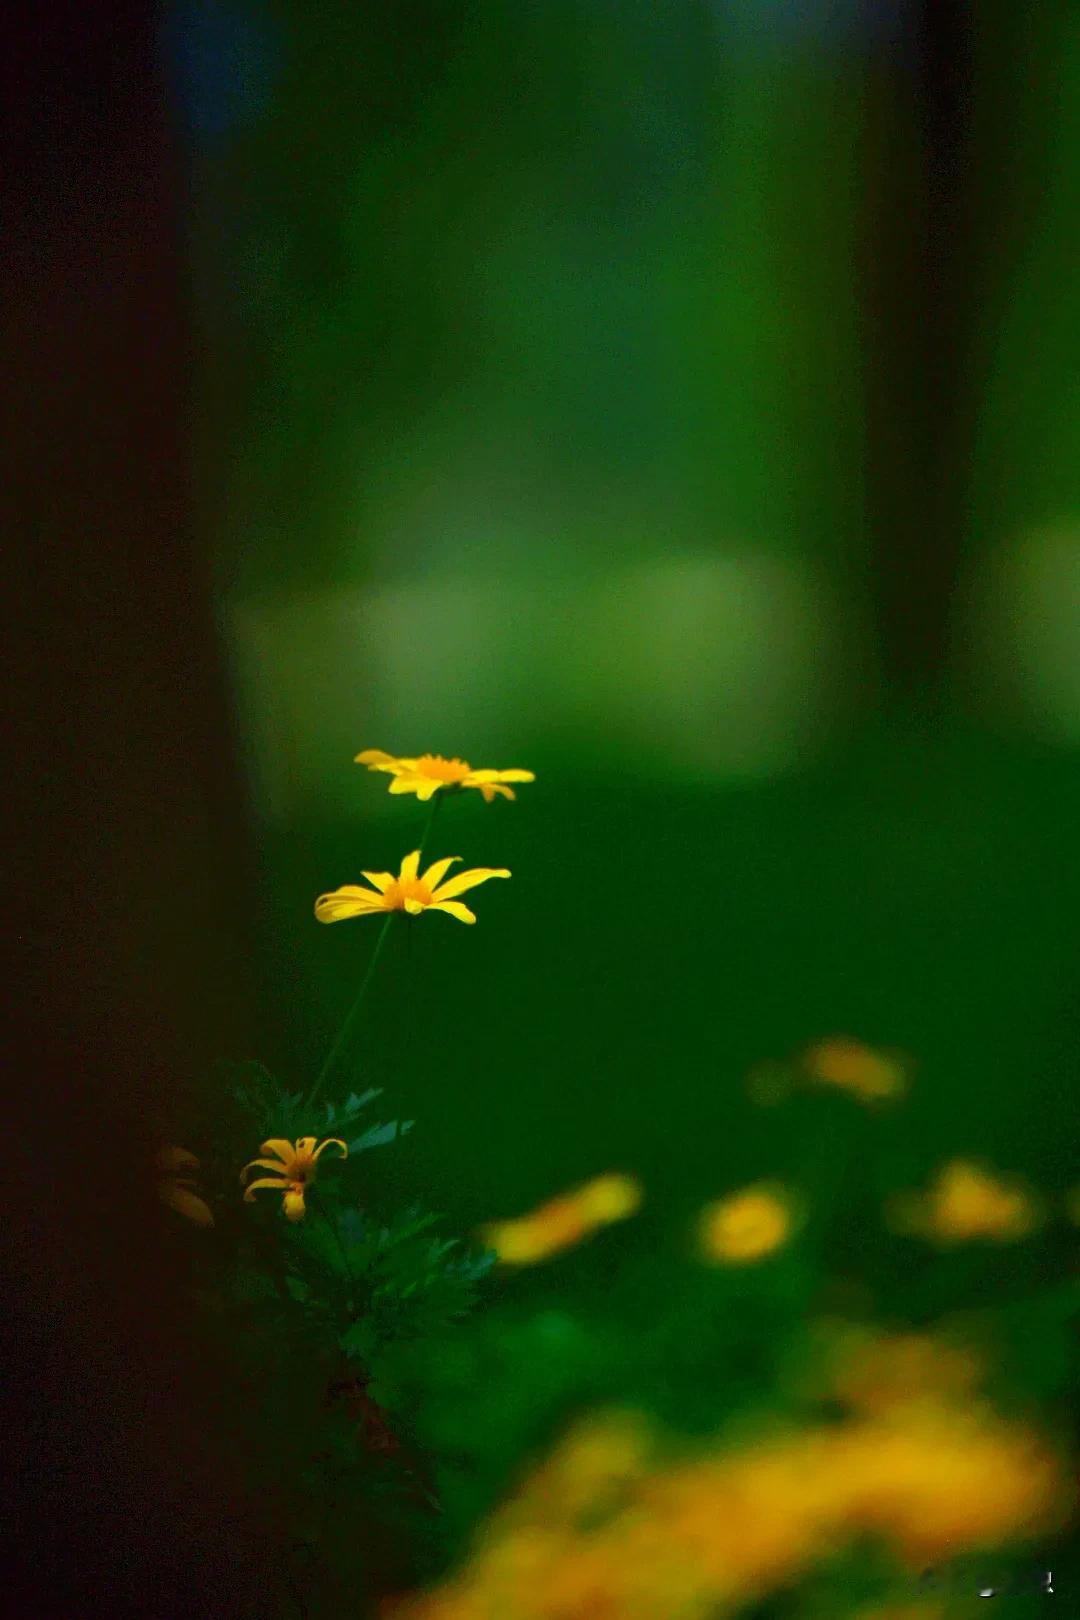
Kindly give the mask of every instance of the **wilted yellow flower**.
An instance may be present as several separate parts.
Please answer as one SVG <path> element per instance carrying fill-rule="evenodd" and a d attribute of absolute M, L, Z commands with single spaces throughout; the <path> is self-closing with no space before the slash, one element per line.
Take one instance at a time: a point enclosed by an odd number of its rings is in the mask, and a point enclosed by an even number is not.
<path fill-rule="evenodd" d="M 698 1223 L 700 1249 L 705 1258 L 724 1264 L 743 1264 L 758 1261 L 788 1242 L 794 1226 L 793 1204 L 783 1189 L 773 1183 L 761 1182 L 708 1205 L 701 1212 Z"/>
<path fill-rule="evenodd" d="M 391 794 L 415 793 L 419 800 L 428 801 L 439 790 L 478 789 L 489 804 L 497 794 L 513 801 L 515 794 L 507 784 L 535 781 L 534 772 L 521 769 L 473 769 L 468 762 L 459 758 L 446 758 L 440 755 L 426 754 L 412 758 L 392 756 L 380 750 L 368 749 L 357 755 L 354 760 L 371 770 L 390 774 L 392 778 L 389 789 Z"/>
<path fill-rule="evenodd" d="M 889 1207 L 889 1220 L 896 1230 L 914 1233 L 947 1244 L 983 1238 L 998 1241 L 1009 1241 L 1024 1237 L 1038 1224 L 1038 1213 L 1031 1198 L 1018 1183 L 1001 1180 L 971 1162 L 957 1159 L 943 1167 L 927 1192 L 922 1195 L 902 1195 L 893 1199 Z"/>
<path fill-rule="evenodd" d="M 804 1072 L 814 1081 L 842 1089 L 864 1102 L 877 1102 L 901 1095 L 906 1087 L 906 1064 L 899 1054 L 876 1050 L 851 1037 L 834 1037 L 814 1043 L 804 1050 L 800 1060 Z"/>
<path fill-rule="evenodd" d="M 320 922 L 331 923 L 356 916 L 401 910 L 415 916 L 427 910 L 446 912 L 464 923 L 475 924 L 475 914 L 455 898 L 491 878 L 507 878 L 512 874 L 506 869 L 471 869 L 442 882 L 450 867 L 459 857 L 444 858 L 434 863 L 422 876 L 418 875 L 420 851 L 416 850 L 405 857 L 397 876 L 387 872 L 361 872 L 373 889 L 348 884 L 320 897 L 315 902 L 315 916 Z"/>
<path fill-rule="evenodd" d="M 283 1211 L 288 1221 L 297 1222 L 305 1216 L 305 1190 L 314 1181 L 319 1157 L 331 1145 L 341 1146 L 343 1158 L 348 1154 L 347 1144 L 340 1139 L 326 1139 L 316 1148 L 316 1137 L 303 1137 L 293 1144 L 285 1139 L 269 1139 L 261 1144 L 260 1153 L 276 1155 L 273 1159 L 262 1157 L 250 1161 L 241 1172 L 241 1184 L 250 1168 L 257 1167 L 273 1170 L 275 1176 L 256 1179 L 246 1187 L 244 1201 L 253 1202 L 256 1189 L 270 1188 L 283 1194 Z"/>
<path fill-rule="evenodd" d="M 642 1197 L 640 1184 L 627 1175 L 607 1174 L 546 1202 L 530 1213 L 517 1218 L 485 1224 L 478 1232 L 479 1240 L 495 1252 L 503 1263 L 520 1265 L 537 1263 L 579 1242 L 598 1228 L 628 1217 L 639 1208 Z"/>
<path fill-rule="evenodd" d="M 214 1225 L 212 1212 L 206 1202 L 194 1192 L 195 1180 L 187 1171 L 196 1171 L 200 1161 L 188 1151 L 177 1147 L 165 1147 L 157 1156 L 157 1168 L 159 1173 L 158 1194 L 164 1203 L 197 1224 L 207 1226 Z"/>

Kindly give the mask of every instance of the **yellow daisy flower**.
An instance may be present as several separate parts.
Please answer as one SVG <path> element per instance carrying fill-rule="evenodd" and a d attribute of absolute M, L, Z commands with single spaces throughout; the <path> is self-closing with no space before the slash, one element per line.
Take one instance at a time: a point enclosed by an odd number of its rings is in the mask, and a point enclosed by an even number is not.
<path fill-rule="evenodd" d="M 275 1158 L 260 1157 L 249 1162 L 240 1173 L 241 1184 L 250 1168 L 259 1167 L 274 1171 L 273 1177 L 258 1178 L 249 1184 L 244 1193 L 244 1202 L 254 1202 L 253 1195 L 258 1188 L 271 1188 L 283 1194 L 283 1211 L 288 1221 L 297 1222 L 305 1217 L 305 1190 L 314 1181 L 318 1159 L 328 1146 L 335 1145 L 342 1147 L 342 1158 L 348 1155 L 347 1144 L 340 1139 L 325 1139 L 317 1148 L 315 1136 L 297 1139 L 295 1145 L 284 1139 L 269 1139 L 261 1144 L 260 1154 L 275 1154 Z"/>
<path fill-rule="evenodd" d="M 427 910 L 446 912 L 465 924 L 476 923 L 475 914 L 455 898 L 491 878 L 509 878 L 509 870 L 480 868 L 468 870 L 442 882 L 449 868 L 459 857 L 445 858 L 434 863 L 422 876 L 418 875 L 419 850 L 406 856 L 396 877 L 390 872 L 361 872 L 373 889 L 349 884 L 318 898 L 315 904 L 315 915 L 320 922 L 330 923 L 362 915 L 401 910 L 416 916 Z"/>
<path fill-rule="evenodd" d="M 212 1212 L 206 1202 L 194 1192 L 194 1178 L 185 1172 L 198 1170 L 199 1160 L 188 1151 L 175 1147 L 165 1147 L 157 1156 L 157 1168 L 159 1173 L 158 1192 L 162 1202 L 201 1226 L 214 1225 Z"/>
<path fill-rule="evenodd" d="M 752 1185 L 721 1200 L 707 1205 L 700 1214 L 698 1229 L 700 1251 L 705 1259 L 723 1264 L 748 1264 L 762 1259 L 784 1245 L 791 1236 L 795 1224 L 792 1202 L 783 1190 L 773 1184 L 763 1182 Z"/>
<path fill-rule="evenodd" d="M 390 794 L 415 793 L 420 801 L 430 800 L 437 791 L 477 788 L 489 804 L 498 794 L 513 801 L 515 794 L 507 784 L 514 782 L 533 782 L 536 776 L 531 771 L 520 769 L 497 770 L 491 769 L 474 770 L 468 762 L 457 757 L 449 758 L 435 754 L 426 754 L 412 758 L 392 756 L 378 749 L 368 749 L 355 756 L 355 762 L 365 765 L 370 770 L 391 774 Z"/>
<path fill-rule="evenodd" d="M 819 1084 L 830 1085 L 846 1091 L 862 1102 L 873 1103 L 901 1095 L 906 1087 L 906 1067 L 899 1054 L 876 1050 L 855 1039 L 847 1037 L 833 1037 L 818 1042 L 805 1049 L 801 1057 L 802 1067 L 809 1078 Z"/>
<path fill-rule="evenodd" d="M 524 1216 L 490 1223 L 479 1229 L 480 1241 L 495 1251 L 503 1264 L 521 1265 L 538 1263 L 578 1243 L 599 1228 L 629 1217 L 641 1206 L 642 1194 L 641 1186 L 633 1177 L 611 1172 L 550 1200 Z"/>
<path fill-rule="evenodd" d="M 916 1234 L 948 1244 L 982 1238 L 1005 1242 L 1026 1236 L 1038 1223 L 1038 1213 L 1034 1203 L 1020 1185 L 996 1178 L 973 1163 L 957 1159 L 944 1166 L 925 1195 L 895 1197 L 888 1210 L 893 1229 Z"/>

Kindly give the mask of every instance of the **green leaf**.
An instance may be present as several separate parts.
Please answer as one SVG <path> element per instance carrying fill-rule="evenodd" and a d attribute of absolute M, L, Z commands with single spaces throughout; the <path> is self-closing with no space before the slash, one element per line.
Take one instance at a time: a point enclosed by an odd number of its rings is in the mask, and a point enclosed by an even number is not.
<path fill-rule="evenodd" d="M 365 1317 L 359 1321 L 353 1323 L 339 1335 L 339 1345 L 348 1358 L 366 1362 L 376 1350 L 377 1336 L 375 1326 L 370 1317 Z"/>
<path fill-rule="evenodd" d="M 359 1096 L 351 1092 L 344 1106 L 345 1113 L 351 1115 L 357 1114 L 370 1102 L 382 1094 L 382 1088 L 370 1088 Z"/>
<path fill-rule="evenodd" d="M 354 1155 L 375 1147 L 386 1144 L 407 1133 L 415 1122 L 410 1120 L 401 1122 L 395 1121 L 373 1126 L 349 1144 L 349 1155 Z"/>

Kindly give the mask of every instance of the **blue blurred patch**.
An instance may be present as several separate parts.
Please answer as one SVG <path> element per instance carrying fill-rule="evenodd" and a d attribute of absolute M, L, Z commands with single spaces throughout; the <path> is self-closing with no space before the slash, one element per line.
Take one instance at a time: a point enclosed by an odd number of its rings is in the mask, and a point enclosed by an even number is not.
<path fill-rule="evenodd" d="M 267 106 L 280 51 L 269 16 L 262 10 L 229 8 L 206 0 L 182 0 L 166 8 L 162 31 L 162 48 L 172 100 L 191 141 L 197 146 L 215 142 L 255 121 Z"/>
<path fill-rule="evenodd" d="M 724 33 L 753 38 L 763 44 L 788 45 L 802 43 L 821 43 L 858 50 L 861 45 L 884 43 L 901 38 L 905 23 L 914 13 L 914 0 L 711 0 L 711 8 Z"/>

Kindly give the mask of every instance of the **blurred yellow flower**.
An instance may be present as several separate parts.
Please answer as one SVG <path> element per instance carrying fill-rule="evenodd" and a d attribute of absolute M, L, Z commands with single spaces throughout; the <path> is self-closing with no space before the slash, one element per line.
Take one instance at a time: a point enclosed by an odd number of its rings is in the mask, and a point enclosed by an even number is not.
<path fill-rule="evenodd" d="M 398 876 L 388 872 L 361 872 L 372 888 L 348 885 L 319 897 L 315 903 L 315 916 L 320 922 L 329 923 L 364 915 L 402 910 L 415 916 L 429 910 L 445 912 L 466 924 L 476 923 L 475 913 L 455 898 L 492 878 L 510 878 L 509 870 L 479 868 L 465 871 L 443 882 L 446 873 L 459 857 L 444 858 L 434 863 L 422 876 L 418 875 L 420 853 L 417 849 L 403 859 Z"/>
<path fill-rule="evenodd" d="M 939 1400 L 964 1401 L 973 1394 L 983 1369 L 980 1360 L 970 1348 L 949 1344 L 925 1334 L 878 1335 L 848 1327 L 837 1335 L 831 1347 L 832 1370 L 828 1382 L 831 1394 L 860 1414 L 879 1416 L 913 1401 Z"/>
<path fill-rule="evenodd" d="M 596 1178 L 581 1186 L 550 1200 L 524 1216 L 486 1224 L 478 1232 L 479 1240 L 495 1252 L 502 1263 L 515 1265 L 534 1264 L 576 1244 L 599 1228 L 630 1216 L 640 1207 L 642 1196 L 640 1184 L 628 1176 L 613 1173 Z"/>
<path fill-rule="evenodd" d="M 482 1528 L 469 1561 L 442 1587 L 392 1604 L 384 1612 L 401 1620 L 658 1620 L 708 1620 L 754 1607 L 871 1535 L 914 1568 L 1048 1529 L 1063 1521 L 1074 1495 L 1056 1461 L 1030 1429 L 1005 1423 L 980 1408 L 963 1410 L 939 1403 L 922 1410 L 906 1408 L 891 1421 L 862 1420 L 786 1432 L 732 1450 L 710 1445 L 695 1457 L 672 1458 L 670 1444 L 641 1414 L 598 1415 L 575 1427 Z M 878 1620 L 907 1620 L 904 1604 L 878 1610 Z M 934 1600 L 911 1611 L 925 1620 L 935 1615 Z"/>
<path fill-rule="evenodd" d="M 818 1083 L 833 1086 L 846 1091 L 863 1102 L 874 1103 L 901 1095 L 906 1088 L 907 1078 L 905 1062 L 899 1054 L 875 1050 L 851 1037 L 833 1037 L 815 1043 L 806 1048 L 801 1055 L 801 1066 L 808 1077 Z"/>
<path fill-rule="evenodd" d="M 594 1222 L 605 1224 L 619 1220 L 635 1213 L 642 1203 L 642 1192 L 640 1184 L 633 1178 L 624 1174 L 612 1173 L 595 1178 L 581 1187 L 576 1196 L 586 1218 Z"/>
<path fill-rule="evenodd" d="M 319 1158 L 329 1145 L 341 1146 L 343 1158 L 348 1154 L 347 1144 L 340 1139 L 326 1139 L 316 1147 L 316 1137 L 303 1137 L 293 1144 L 285 1139 L 269 1139 L 261 1144 L 260 1154 L 274 1154 L 274 1158 L 260 1157 L 249 1162 L 240 1173 L 241 1184 L 251 1168 L 260 1167 L 274 1171 L 273 1177 L 259 1178 L 249 1183 L 244 1193 L 244 1201 L 253 1202 L 256 1189 L 270 1188 L 283 1194 L 283 1211 L 288 1221 L 297 1222 L 305 1217 L 305 1190 L 314 1181 Z"/>
<path fill-rule="evenodd" d="M 1026 1236 L 1038 1225 L 1039 1214 L 1033 1201 L 1019 1183 L 1001 1180 L 973 1163 L 957 1159 L 943 1167 L 925 1195 L 899 1195 L 891 1201 L 887 1213 L 894 1230 L 917 1234 L 947 1245 L 977 1239 L 1010 1241 Z"/>
<path fill-rule="evenodd" d="M 701 1211 L 698 1222 L 699 1249 L 705 1258 L 722 1264 L 744 1264 L 758 1261 L 783 1246 L 791 1236 L 795 1221 L 792 1201 L 782 1188 L 772 1183 L 760 1182 L 708 1205 Z"/>
<path fill-rule="evenodd" d="M 929 1402 L 910 1406 L 857 1425 L 838 1440 L 833 1466 L 847 1474 L 851 1483 L 846 1522 L 854 1533 L 875 1533 L 893 1543 L 907 1563 L 922 1568 L 955 1556 L 957 1549 L 995 1546 L 1012 1537 L 1025 1538 L 1070 1506 L 1071 1492 L 1052 1456 L 1029 1429 L 996 1419 L 978 1408 Z"/>
<path fill-rule="evenodd" d="M 158 1195 L 164 1203 L 197 1224 L 207 1226 L 214 1225 L 212 1212 L 206 1202 L 194 1192 L 195 1178 L 186 1172 L 198 1170 L 199 1160 L 188 1151 L 177 1147 L 165 1147 L 157 1156 L 157 1169 L 159 1174 Z"/>
<path fill-rule="evenodd" d="M 507 784 L 535 781 L 534 772 L 521 769 L 473 769 L 468 761 L 431 754 L 414 757 L 397 757 L 375 749 L 368 749 L 357 755 L 354 762 L 364 764 L 370 770 L 390 774 L 392 778 L 389 789 L 391 794 L 415 793 L 419 800 L 428 801 L 437 791 L 477 788 L 489 804 L 497 794 L 513 801 L 515 794 Z"/>

